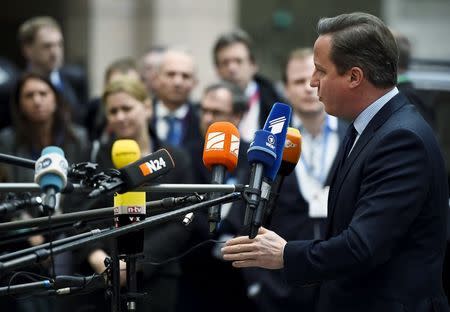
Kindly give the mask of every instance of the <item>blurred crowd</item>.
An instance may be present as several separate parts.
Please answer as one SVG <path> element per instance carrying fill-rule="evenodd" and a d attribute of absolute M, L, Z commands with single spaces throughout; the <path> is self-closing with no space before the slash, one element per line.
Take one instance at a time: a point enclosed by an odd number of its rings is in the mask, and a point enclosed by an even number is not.
<path fill-rule="evenodd" d="M 192 102 L 191 95 L 198 82 L 196 61 L 188 50 L 169 46 L 152 46 L 139 59 L 121 58 L 111 63 L 105 71 L 103 94 L 99 97 L 89 98 L 89 86 L 84 69 L 64 62 L 64 40 L 60 25 L 52 17 L 38 16 L 24 22 L 18 30 L 20 48 L 28 66 L 20 70 L 5 58 L 0 60 L 0 153 L 38 160 L 43 148 L 50 145 L 62 147 L 69 164 L 88 161 L 98 163 L 100 168 L 113 168 L 111 153 L 112 144 L 118 139 L 134 139 L 138 144 L 143 157 L 165 147 L 175 160 L 176 168 L 161 179 L 160 183 L 211 183 L 211 174 L 202 163 L 204 136 L 211 123 L 228 120 L 238 128 L 241 136 L 238 168 L 232 173 L 226 175 L 226 183 L 248 183 L 250 175 L 246 152 L 256 130 L 261 130 L 274 102 L 288 103 L 293 110 L 290 126 L 299 129 L 302 136 L 302 155 L 294 171 L 284 182 L 277 205 L 269 226 L 286 240 L 319 239 L 323 236 L 327 209 L 324 198 L 328 174 L 349 122 L 327 114 L 309 80 L 315 70 L 312 47 L 301 47 L 288 53 L 281 67 L 282 88 L 277 88 L 271 79 L 260 74 L 251 37 L 241 29 L 221 34 L 211 45 L 211 56 L 218 80 L 210 82 L 203 91 L 199 102 Z M 222 220 L 217 231 L 210 235 L 206 211 L 197 212 L 192 223 L 186 226 L 179 219 L 145 231 L 143 256 L 137 266 L 140 289 L 148 293 L 138 302 L 149 311 L 276 311 L 311 310 L 315 292 L 314 286 L 303 288 L 288 288 L 278 270 L 248 269 L 236 270 L 220 258 L 220 241 L 238 234 L 243 226 L 244 208 L 241 203 L 222 209 Z M 90 293 L 59 298 L 40 296 L 0 297 L 1 308 L 17 311 L 107 311 L 110 305 L 102 289 Z M 110 242 L 102 241 L 77 251 L 54 256 L 54 264 L 47 261 L 24 270 L 50 277 L 50 266 L 54 265 L 55 274 L 87 275 L 105 272 L 105 260 L 111 252 Z M 435 119 L 433 108 L 418 95 L 407 74 L 411 51 L 408 38 L 395 33 L 400 54 L 398 78 L 398 87 L 418 109 L 425 119 L 434 127 Z M 73 194 L 60 196 L 55 214 L 60 214 L 112 206 L 112 198 L 106 197 L 95 200 Z M 34 170 L 0 163 L 0 182 L 33 182 Z M 48 235 L 38 234 L 14 243 L 2 244 L 0 254 L 38 245 L 48 241 Z M 110 222 L 80 224 L 55 234 L 53 238 L 68 236 L 96 228 L 106 228 L 114 225 Z M 2 217 L 2 222 L 43 216 L 43 212 L 35 209 L 25 209 Z M 155 264 L 180 255 L 193 246 L 212 239 L 177 260 L 161 264 Z M 170 193 L 147 194 L 147 201 L 177 195 Z M 1 286 L 8 285 L 11 275 L 1 277 Z M 126 286 L 126 276 L 121 273 L 121 285 Z M 14 282 L 28 282 L 20 278 Z"/>

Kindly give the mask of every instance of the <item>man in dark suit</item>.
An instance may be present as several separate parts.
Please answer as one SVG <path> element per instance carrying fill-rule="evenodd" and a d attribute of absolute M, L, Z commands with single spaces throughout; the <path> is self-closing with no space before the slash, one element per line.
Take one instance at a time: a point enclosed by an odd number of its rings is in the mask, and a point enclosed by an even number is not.
<path fill-rule="evenodd" d="M 229 241 L 223 249 L 224 258 L 232 261 L 235 267 L 255 266 L 271 269 L 282 269 L 287 282 L 294 286 L 320 284 L 316 311 L 448 311 L 447 299 L 443 293 L 441 275 L 445 249 L 448 194 L 445 166 L 438 144 L 430 127 L 403 95 L 399 94 L 396 85 L 398 51 L 392 34 L 379 18 L 365 13 L 353 13 L 319 20 L 318 35 L 314 48 L 315 71 L 310 85 L 318 88 L 319 96 L 329 114 L 353 120 L 333 167 L 328 205 L 328 224 L 325 240 L 301 240 L 288 242 L 273 232 L 262 228 L 254 241 L 242 236 Z"/>
<path fill-rule="evenodd" d="M 52 83 L 64 97 L 66 101 L 70 104 L 73 120 L 81 124 L 83 120 L 86 110 L 87 96 L 87 84 L 84 70 L 76 66 L 63 66 L 64 60 L 64 46 L 62 30 L 58 22 L 50 16 L 37 16 L 26 21 L 20 26 L 18 36 L 22 51 L 27 63 L 27 70 L 34 71 L 39 73 L 49 78 Z"/>
<path fill-rule="evenodd" d="M 245 113 L 239 126 L 239 130 L 241 135 L 241 139 L 251 143 L 255 131 L 263 128 L 266 119 L 274 103 L 280 101 L 280 97 L 271 81 L 259 74 L 255 56 L 251 39 L 243 30 L 238 30 L 220 35 L 214 45 L 213 50 L 214 63 L 216 68 L 217 73 L 221 79 L 237 84 L 244 92 L 248 98 L 247 107 L 247 112 Z"/>
<path fill-rule="evenodd" d="M 271 222 L 266 226 L 287 240 L 316 239 L 323 238 L 327 211 L 326 202 L 328 191 L 327 177 L 336 155 L 339 145 L 343 138 L 348 124 L 344 121 L 329 115 L 325 112 L 323 103 L 319 101 L 317 89 L 310 86 L 311 77 L 314 71 L 313 48 L 300 48 L 292 51 L 287 58 L 283 70 L 282 76 L 288 103 L 292 106 L 293 110 L 291 121 L 291 126 L 299 129 L 302 136 L 302 154 L 294 172 L 285 178 L 277 203 L 276 209 L 272 213 Z M 315 288 L 303 288 L 297 289 L 286 284 L 279 270 L 268 270 L 257 268 L 243 269 L 243 274 L 248 284 L 249 293 L 258 306 L 259 311 L 284 312 L 303 310 L 308 311 L 312 310 Z M 243 227 L 244 213 L 245 209 L 232 209 L 230 217 L 238 230 Z M 248 177 L 243 183 L 248 183 Z"/>
<path fill-rule="evenodd" d="M 195 107 L 191 102 L 189 98 L 193 89 L 197 85 L 196 68 L 194 60 L 191 54 L 184 50 L 179 49 L 169 48 L 163 55 L 158 70 L 156 78 L 158 89 L 158 97 L 154 103 L 154 114 L 151 122 L 152 126 L 155 131 L 158 138 L 174 146 L 179 146 L 184 147 L 186 143 L 193 139 L 199 135 L 198 122 L 198 115 Z"/>

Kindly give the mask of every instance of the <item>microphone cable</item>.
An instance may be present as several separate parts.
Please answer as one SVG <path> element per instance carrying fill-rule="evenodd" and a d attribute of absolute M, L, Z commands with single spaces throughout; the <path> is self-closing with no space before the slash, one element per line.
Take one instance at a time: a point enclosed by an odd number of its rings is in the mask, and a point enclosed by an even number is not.
<path fill-rule="evenodd" d="M 157 266 L 164 265 L 170 262 L 178 260 L 184 257 L 190 253 L 197 248 L 198 248 L 208 243 L 213 243 L 222 244 L 226 242 L 226 241 L 212 239 L 208 239 L 208 240 L 203 241 L 195 245 L 184 252 L 177 256 L 171 257 L 165 260 L 161 261 L 157 261 L 154 259 L 147 261 L 143 261 L 140 263 L 145 264 L 149 264 Z"/>
<path fill-rule="evenodd" d="M 45 276 L 36 273 L 23 271 L 18 271 L 13 273 L 8 282 L 8 296 L 14 299 L 21 299 L 21 300 L 29 298 L 35 295 L 37 293 L 30 293 L 32 294 L 22 296 L 18 295 L 10 294 L 9 292 L 12 286 L 12 282 L 17 278 L 22 275 L 27 278 L 31 281 L 34 282 L 38 282 L 44 280 L 49 280 L 54 283 L 54 280 Z M 40 290 L 37 292 L 41 292 L 44 290 Z"/>
<path fill-rule="evenodd" d="M 51 270 L 51 276 L 54 281 L 56 277 L 55 270 L 55 265 L 53 251 L 53 243 L 52 245 L 53 239 L 53 235 L 51 217 L 51 211 L 50 209 L 46 209 L 48 210 L 48 215 L 49 233 L 49 243 Z"/>
<path fill-rule="evenodd" d="M 56 283 L 56 279 L 31 272 L 21 271 L 14 272 L 10 278 L 8 282 L 8 296 L 14 299 L 24 300 L 33 296 L 38 296 L 61 295 L 68 296 L 77 295 L 81 295 L 93 292 L 98 288 L 88 289 L 88 287 L 95 282 L 95 277 L 101 276 L 105 281 L 105 285 L 107 285 L 107 274 L 108 268 L 101 273 L 94 273 L 88 277 L 84 277 L 89 280 L 82 286 L 72 287 L 65 287 L 58 289 L 41 289 L 32 291 L 28 294 L 10 294 L 9 292 L 12 286 L 12 282 L 21 275 L 27 278 L 32 282 L 41 282 L 47 280 L 53 285 Z M 69 290 L 69 293 L 64 291 Z"/>

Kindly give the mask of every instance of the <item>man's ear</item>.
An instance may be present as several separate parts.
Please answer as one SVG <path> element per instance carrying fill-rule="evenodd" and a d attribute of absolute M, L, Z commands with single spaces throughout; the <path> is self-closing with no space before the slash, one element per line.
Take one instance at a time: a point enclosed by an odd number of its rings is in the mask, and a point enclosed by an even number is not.
<path fill-rule="evenodd" d="M 353 67 L 349 70 L 348 74 L 349 80 L 349 86 L 352 88 L 354 88 L 360 85 L 362 82 L 364 78 L 364 74 L 363 70 L 359 67 Z"/>

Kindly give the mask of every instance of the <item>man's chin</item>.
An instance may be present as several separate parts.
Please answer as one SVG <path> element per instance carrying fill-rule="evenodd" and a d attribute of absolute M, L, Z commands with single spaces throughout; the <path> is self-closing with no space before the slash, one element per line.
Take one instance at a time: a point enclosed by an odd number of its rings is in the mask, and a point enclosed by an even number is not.
<path fill-rule="evenodd" d="M 303 109 L 297 110 L 301 115 L 308 116 L 315 116 L 320 115 L 324 112 L 324 108 L 323 107 L 319 109 Z"/>

